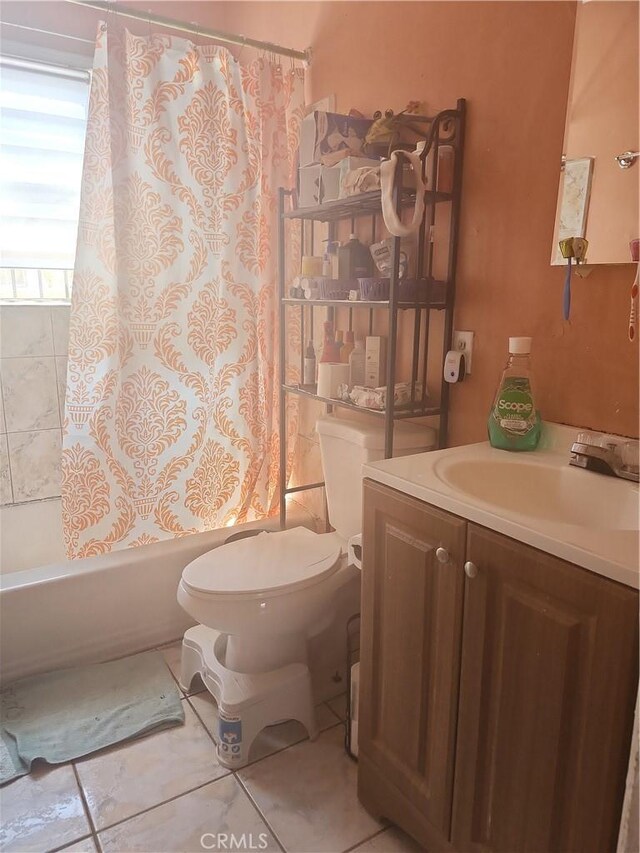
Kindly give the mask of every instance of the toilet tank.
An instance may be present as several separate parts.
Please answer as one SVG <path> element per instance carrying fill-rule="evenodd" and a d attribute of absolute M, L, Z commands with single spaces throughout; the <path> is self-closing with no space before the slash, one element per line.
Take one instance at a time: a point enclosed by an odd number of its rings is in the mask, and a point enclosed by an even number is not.
<path fill-rule="evenodd" d="M 324 416 L 317 421 L 316 428 L 319 435 L 329 518 L 330 523 L 344 540 L 362 532 L 362 465 L 384 459 L 384 425 L 361 424 L 355 421 L 331 416 Z M 436 431 L 429 427 L 396 423 L 394 430 L 394 457 L 414 454 L 436 448 Z"/>

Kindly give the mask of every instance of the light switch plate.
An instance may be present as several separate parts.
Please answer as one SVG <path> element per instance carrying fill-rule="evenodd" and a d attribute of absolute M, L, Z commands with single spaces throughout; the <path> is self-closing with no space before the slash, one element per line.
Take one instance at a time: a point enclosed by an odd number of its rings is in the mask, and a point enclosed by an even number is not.
<path fill-rule="evenodd" d="M 471 375 L 473 343 L 474 333 L 471 331 L 454 331 L 452 345 L 454 350 L 462 351 L 465 356 L 465 371 L 466 375 Z"/>

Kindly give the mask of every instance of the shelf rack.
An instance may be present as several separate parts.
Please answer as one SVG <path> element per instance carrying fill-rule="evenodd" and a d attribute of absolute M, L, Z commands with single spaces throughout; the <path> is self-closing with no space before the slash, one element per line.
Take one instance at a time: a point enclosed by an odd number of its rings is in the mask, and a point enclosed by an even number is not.
<path fill-rule="evenodd" d="M 334 222 L 338 220 L 367 215 L 379 215 L 381 211 L 380 191 L 376 190 L 366 193 L 362 193 L 342 199 L 332 200 L 319 205 L 284 211 L 281 216 L 285 219 L 311 220 L 318 222 Z M 427 204 L 452 200 L 453 193 L 433 191 L 428 190 L 425 194 L 425 200 Z M 401 208 L 413 206 L 415 201 L 415 190 L 400 188 L 399 193 L 399 202 Z"/>
<path fill-rule="evenodd" d="M 449 385 L 441 379 L 438 405 L 430 405 L 426 394 L 428 365 L 431 357 L 430 336 L 431 311 L 444 312 L 444 330 L 440 369 L 441 376 L 445 353 L 451 348 L 459 226 L 466 101 L 459 98 L 455 109 L 444 110 L 428 120 L 429 127 L 421 156 L 423 181 L 429 189 L 425 192 L 425 209 L 418 235 L 414 277 L 420 281 L 421 298 L 412 302 L 399 299 L 400 237 L 393 238 L 389 299 L 384 301 L 354 301 L 331 299 L 306 300 L 288 297 L 286 289 L 286 221 L 299 219 L 303 228 L 301 246 L 305 243 L 305 223 L 311 223 L 311 250 L 313 254 L 314 223 L 328 223 L 329 240 L 335 240 L 337 224 L 343 220 L 354 220 L 366 216 L 371 218 L 371 242 L 375 242 L 377 222 L 382 212 L 380 190 L 368 192 L 304 208 L 292 207 L 296 191 L 280 188 L 278 202 L 279 233 L 278 248 L 280 340 L 280 470 L 283 474 L 280 486 L 280 521 L 284 528 L 286 521 L 286 498 L 289 494 L 322 487 L 323 482 L 287 487 L 284 476 L 287 458 L 286 395 L 291 394 L 324 403 L 328 413 L 336 407 L 373 415 L 385 421 L 385 458 L 392 457 L 394 424 L 398 420 L 439 415 L 439 447 L 446 446 L 448 425 Z M 337 309 L 349 310 L 349 330 L 352 326 L 354 311 L 368 310 L 370 335 L 373 328 L 375 311 L 384 311 L 389 313 L 386 374 L 387 389 L 395 388 L 399 312 L 413 312 L 413 337 L 411 353 L 410 401 L 403 405 L 394 405 L 393 393 L 388 396 L 385 410 L 363 408 L 341 400 L 319 396 L 316 387 L 302 385 L 302 363 L 304 355 L 305 313 L 313 331 L 313 311 L 324 308 L 332 321 Z M 301 330 L 300 383 L 287 382 L 286 344 L 287 312 L 298 309 Z M 436 208 L 444 204 L 448 207 L 446 258 L 446 277 L 439 279 L 433 276 Z M 398 214 L 415 203 L 415 190 L 403 188 L 402 164 L 398 162 L 395 175 L 393 201 Z M 452 152 L 451 191 L 438 191 L 439 152 L 444 146 Z M 420 383 L 424 392 L 421 398 L 416 391 Z"/>

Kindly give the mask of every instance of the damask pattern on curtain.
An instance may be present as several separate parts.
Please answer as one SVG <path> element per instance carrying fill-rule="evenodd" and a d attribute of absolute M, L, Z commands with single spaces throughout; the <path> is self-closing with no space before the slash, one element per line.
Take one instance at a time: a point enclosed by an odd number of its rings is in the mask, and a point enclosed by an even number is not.
<path fill-rule="evenodd" d="M 62 469 L 63 520 L 68 557 L 80 557 L 269 516 L 278 510 L 277 284 L 277 188 L 291 185 L 300 122 L 303 115 L 303 73 L 262 61 L 239 64 L 226 49 L 159 35 L 139 37 L 117 27 L 102 25 L 98 36 L 91 89 L 78 244 L 72 299 Z"/>

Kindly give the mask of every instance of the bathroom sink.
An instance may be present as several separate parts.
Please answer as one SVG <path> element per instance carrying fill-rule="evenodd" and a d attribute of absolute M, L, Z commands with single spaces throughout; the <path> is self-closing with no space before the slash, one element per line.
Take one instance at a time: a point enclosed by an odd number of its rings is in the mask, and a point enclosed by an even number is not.
<path fill-rule="evenodd" d="M 639 530 L 639 489 L 637 483 L 569 465 L 571 449 L 576 440 L 576 429 L 562 425 L 545 423 L 541 443 L 533 453 L 513 453 L 493 448 L 488 442 L 460 446 L 408 456 L 402 456 L 364 465 L 365 476 L 443 510 L 621 583 L 640 589 L 640 568 L 638 562 Z"/>
<path fill-rule="evenodd" d="M 587 528 L 613 531 L 638 530 L 638 489 L 617 479 L 571 467 L 522 461 L 510 457 L 505 460 L 443 458 L 435 465 L 434 472 L 443 483 L 471 498 L 502 512 Z"/>

